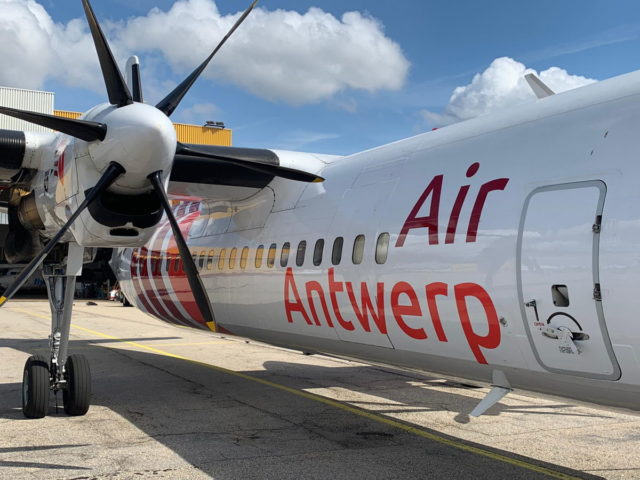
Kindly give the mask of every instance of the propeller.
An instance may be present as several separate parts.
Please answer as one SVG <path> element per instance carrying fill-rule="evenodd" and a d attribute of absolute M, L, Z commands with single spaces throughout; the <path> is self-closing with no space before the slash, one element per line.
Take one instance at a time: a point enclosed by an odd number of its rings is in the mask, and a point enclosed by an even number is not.
<path fill-rule="evenodd" d="M 101 123 L 64 118 L 46 114 L 26 111 L 5 107 L 0 107 L 0 113 L 48 128 L 56 130 L 76 138 L 89 142 L 97 140 L 104 140 L 107 132 L 107 126 Z"/>
<path fill-rule="evenodd" d="M 122 107 L 133 103 L 133 98 L 118 66 L 114 58 L 107 41 L 101 29 L 91 6 L 88 0 L 82 0 L 83 5 L 98 56 L 110 103 L 119 107 Z"/>
<path fill-rule="evenodd" d="M 247 160 L 248 159 L 240 159 L 229 156 L 218 155 L 195 149 L 182 143 L 178 142 L 176 154 L 181 155 L 195 157 L 203 157 L 228 162 L 246 169 L 255 171 L 269 175 L 297 181 L 316 183 L 324 181 L 324 178 L 302 171 L 285 167 Z"/>
<path fill-rule="evenodd" d="M 244 21 L 256 5 L 259 0 L 254 0 L 252 4 L 249 6 L 224 37 L 205 61 L 201 64 L 181 83 L 168 95 L 156 105 L 156 108 L 164 112 L 167 116 L 171 116 L 183 98 L 195 82 L 205 69 L 212 59 L 229 38 Z"/>
<path fill-rule="evenodd" d="M 44 248 L 23 270 L 13 283 L 8 287 L 0 298 L 0 307 L 15 295 L 15 294 L 31 276 L 38 267 L 42 264 L 46 257 L 68 230 L 81 213 L 117 179 L 121 175 L 125 172 L 124 168 L 117 163 L 112 162 L 107 168 L 102 176 L 93 188 L 88 191 L 83 202 L 59 231 L 47 244 Z"/>
<path fill-rule="evenodd" d="M 211 329 L 215 331 L 215 320 L 209 299 L 198 272 L 190 251 L 180 229 L 166 194 L 162 181 L 162 171 L 156 171 L 148 177 L 170 223 L 172 230 L 190 287 L 194 296 L 197 305 L 206 323 Z"/>
<path fill-rule="evenodd" d="M 131 78 L 133 94 L 133 101 L 143 103 L 142 83 L 141 82 L 140 67 L 139 63 L 135 63 L 131 65 Z"/>
<path fill-rule="evenodd" d="M 82 0 L 83 5 L 97 52 L 110 103 L 120 108 L 143 100 L 139 69 L 132 68 L 132 82 L 133 96 L 129 89 L 115 60 L 90 4 L 89 0 Z M 199 309 L 207 325 L 215 331 L 215 320 L 209 299 L 197 269 L 170 205 L 162 180 L 163 169 L 158 169 L 147 177 L 163 207 L 172 229 L 191 289 Z M 56 235 L 51 239 L 40 253 L 35 257 L 0 298 L 0 307 L 13 296 L 43 262 L 46 257 L 74 223 L 78 216 L 122 175 L 127 172 L 120 164 L 112 162 L 94 187 L 88 190 L 82 203 Z M 89 142 L 105 140 L 108 128 L 106 124 L 83 120 L 66 119 L 40 113 L 24 111 L 6 107 L 0 107 L 0 113 L 22 119 L 32 123 L 56 130 L 81 140 Z M 320 182 L 325 179 L 316 175 L 294 169 L 263 163 L 238 156 L 213 154 L 178 142 L 175 154 L 187 156 L 208 158 L 230 163 L 246 169 L 277 177 L 304 182 Z M 168 117 L 173 113 L 183 98 L 220 49 L 253 10 L 258 0 L 254 0 L 235 23 L 209 56 L 184 80 L 155 107 Z"/>

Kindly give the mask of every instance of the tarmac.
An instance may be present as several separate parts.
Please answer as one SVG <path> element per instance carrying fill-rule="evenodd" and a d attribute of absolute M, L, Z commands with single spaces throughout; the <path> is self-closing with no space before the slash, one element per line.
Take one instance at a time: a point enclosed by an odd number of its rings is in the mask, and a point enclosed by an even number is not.
<path fill-rule="evenodd" d="M 85 417 L 67 417 L 51 396 L 50 414 L 43 420 L 24 420 L 21 410 L 22 365 L 31 353 L 48 353 L 49 311 L 48 302 L 31 300 L 10 302 L 0 313 L 0 479 L 332 479 L 435 479 L 640 478 L 640 414 L 522 392 L 511 393 L 478 419 L 467 415 L 487 392 L 487 387 L 449 380 L 427 373 L 413 373 L 322 356 L 311 356 L 242 339 L 170 326 L 117 303 L 99 302 L 95 307 L 76 300 L 69 348 L 90 358 L 93 380 L 92 406 Z"/>

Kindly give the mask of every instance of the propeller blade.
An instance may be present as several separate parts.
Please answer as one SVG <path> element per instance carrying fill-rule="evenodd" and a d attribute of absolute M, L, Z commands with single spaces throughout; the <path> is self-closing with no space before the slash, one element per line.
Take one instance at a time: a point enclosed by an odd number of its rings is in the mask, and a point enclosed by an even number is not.
<path fill-rule="evenodd" d="M 215 319 L 208 296 L 202 282 L 194 261 L 174 215 L 164 189 L 162 182 L 162 171 L 157 171 L 149 176 L 155 192 L 158 198 L 161 202 L 164 210 L 171 225 L 172 230 L 184 268 L 188 281 L 197 305 L 205 322 L 210 329 L 215 331 Z"/>
<path fill-rule="evenodd" d="M 84 9 L 94 42 L 102 71 L 110 103 L 119 107 L 122 107 L 133 103 L 132 96 L 112 53 L 91 6 L 88 0 L 82 0 Z"/>
<path fill-rule="evenodd" d="M 60 230 L 47 244 L 44 248 L 24 269 L 12 284 L 8 287 L 0 298 L 0 308 L 9 300 L 10 300 L 43 262 L 46 257 L 68 230 L 81 213 L 126 170 L 121 166 L 113 161 L 107 168 L 102 176 L 96 184 L 86 195 L 84 200 L 78 208 Z"/>
<path fill-rule="evenodd" d="M 107 126 L 101 123 L 64 118 L 41 113 L 25 111 L 6 107 L 0 107 L 0 113 L 48 128 L 56 130 L 82 140 L 89 142 L 97 140 L 103 141 L 107 132 Z"/>
<path fill-rule="evenodd" d="M 323 182 L 324 178 L 317 176 L 317 175 L 290 168 L 250 161 L 246 159 L 241 159 L 228 156 L 215 155 L 207 152 L 194 149 L 179 142 L 177 146 L 176 155 L 180 155 L 196 157 L 201 157 L 224 161 L 251 170 L 266 174 L 291 180 L 313 183 Z"/>
<path fill-rule="evenodd" d="M 131 76 L 133 95 L 133 101 L 142 103 L 143 101 L 142 84 L 141 80 L 140 65 L 136 63 L 131 66 L 131 72 L 132 78 Z"/>
<path fill-rule="evenodd" d="M 205 61 L 199 66 L 181 83 L 168 95 L 155 106 L 162 111 L 168 116 L 172 114 L 178 106 L 182 99 L 205 69 L 211 60 L 235 31 L 243 22 L 257 4 L 258 0 L 254 0 L 252 4 L 245 11 Z"/>

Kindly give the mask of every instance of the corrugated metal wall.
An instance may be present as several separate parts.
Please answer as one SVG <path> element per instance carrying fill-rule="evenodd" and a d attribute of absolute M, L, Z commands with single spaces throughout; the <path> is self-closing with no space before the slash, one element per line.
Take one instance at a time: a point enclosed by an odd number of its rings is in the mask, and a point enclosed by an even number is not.
<path fill-rule="evenodd" d="M 5 87 L 0 87 L 0 105 L 8 107 L 49 114 L 53 114 L 54 98 L 54 94 L 50 92 L 37 91 Z M 39 132 L 48 132 L 52 130 L 20 120 L 9 117 L 5 115 L 0 115 L 0 129 L 21 130 Z"/>
<path fill-rule="evenodd" d="M 179 141 L 185 143 L 205 145 L 209 145 L 232 146 L 232 131 L 228 129 L 212 128 L 188 124 L 174 123 L 177 135 Z M 54 114 L 58 116 L 73 119 L 78 118 L 81 114 L 77 112 L 59 110 L 55 110 Z"/>
<path fill-rule="evenodd" d="M 61 117 L 73 119 L 75 119 L 79 118 L 82 114 L 79 112 L 68 111 L 62 110 L 54 110 L 54 115 Z"/>
<path fill-rule="evenodd" d="M 232 146 L 232 131 L 228 129 L 212 128 L 193 125 L 176 123 L 175 126 L 179 142 L 180 141 L 186 143 L 206 145 L 211 145 Z"/>

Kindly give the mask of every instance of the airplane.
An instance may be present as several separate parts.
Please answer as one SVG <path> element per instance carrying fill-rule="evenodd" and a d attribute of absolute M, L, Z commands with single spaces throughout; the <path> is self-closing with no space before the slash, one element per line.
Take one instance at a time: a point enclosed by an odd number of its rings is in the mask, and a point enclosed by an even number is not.
<path fill-rule="evenodd" d="M 255 7 L 253 2 L 207 59 L 155 107 L 144 103 L 139 69 L 133 60 L 124 80 L 88 0 L 82 0 L 99 58 L 109 100 L 74 121 L 0 106 L 0 112 L 57 130 L 49 134 L 0 130 L 0 175 L 9 212 L 8 258 L 29 263 L 0 299 L 2 307 L 41 264 L 52 309 L 51 355 L 33 355 L 25 363 L 23 382 L 23 414 L 30 419 L 46 416 L 50 391 L 62 391 L 65 413 L 84 416 L 90 405 L 90 368 L 84 356 L 67 352 L 75 278 L 99 247 L 113 248 L 112 267 L 129 302 L 149 315 L 175 324 L 250 338 L 287 348 L 433 372 L 492 384 L 492 388 L 471 414 L 480 415 L 515 388 L 638 410 L 640 387 L 640 327 L 633 314 L 640 309 L 636 282 L 640 280 L 640 192 L 637 187 L 640 107 L 640 71 L 557 94 L 533 75 L 526 78 L 539 100 L 348 156 L 243 148 L 187 145 L 177 142 L 169 117 L 216 53 Z"/>

